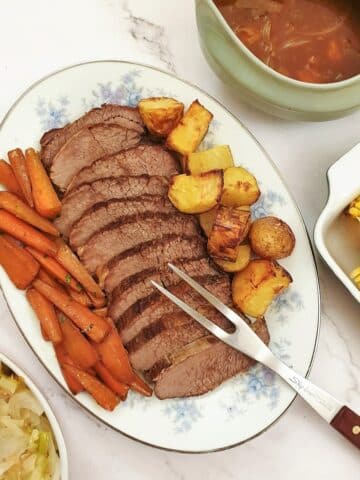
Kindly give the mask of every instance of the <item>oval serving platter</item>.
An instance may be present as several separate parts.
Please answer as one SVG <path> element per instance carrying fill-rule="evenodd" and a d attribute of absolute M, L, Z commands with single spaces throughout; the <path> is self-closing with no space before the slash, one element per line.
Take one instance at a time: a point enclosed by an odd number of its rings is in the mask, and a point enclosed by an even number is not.
<path fill-rule="evenodd" d="M 271 214 L 282 218 L 291 225 L 297 240 L 294 254 L 280 263 L 292 274 L 294 280 L 289 290 L 273 304 L 267 316 L 271 339 L 271 347 L 275 354 L 301 374 L 306 375 L 309 371 L 316 347 L 319 325 L 319 295 L 317 273 L 311 248 L 303 221 L 295 203 L 271 160 L 254 138 L 238 120 L 218 102 L 196 87 L 162 71 L 143 65 L 117 61 L 99 61 L 74 66 L 53 74 L 35 84 L 22 95 L 6 116 L 0 128 L 0 156 L 4 156 L 9 149 L 17 147 L 39 146 L 39 139 L 44 131 L 61 126 L 77 118 L 91 108 L 106 103 L 134 105 L 143 97 L 165 95 L 174 97 L 188 105 L 197 97 L 215 116 L 201 148 L 208 148 L 216 144 L 230 144 L 236 164 L 248 168 L 258 179 L 263 194 L 253 209 L 253 216 L 259 217 Z M 197 453 L 225 449 L 242 443 L 262 433 L 284 413 L 295 397 L 295 393 L 270 371 L 256 364 L 248 373 L 231 379 L 215 390 L 201 397 L 160 401 L 154 397 L 149 399 L 130 393 L 127 401 L 123 403 L 112 413 L 103 410 L 86 394 L 78 395 L 75 400 L 98 419 L 118 431 L 134 439 L 153 446 L 176 451 Z M 67 390 L 51 345 L 43 341 L 37 321 L 23 293 L 15 289 L 1 268 L 0 284 L 15 321 L 27 341 L 44 366 L 63 388 Z"/>

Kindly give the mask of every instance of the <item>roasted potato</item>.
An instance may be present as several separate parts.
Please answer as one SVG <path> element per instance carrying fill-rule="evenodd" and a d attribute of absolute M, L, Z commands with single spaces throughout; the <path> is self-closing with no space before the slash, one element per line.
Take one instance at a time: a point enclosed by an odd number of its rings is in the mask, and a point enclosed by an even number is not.
<path fill-rule="evenodd" d="M 290 274 L 275 261 L 263 259 L 256 259 L 250 261 L 245 269 L 235 274 L 232 284 L 232 293 L 234 304 L 245 314 L 254 317 L 262 317 L 274 298 L 289 286 L 292 281 Z"/>
<path fill-rule="evenodd" d="M 234 262 L 237 258 L 240 244 L 248 234 L 250 223 L 250 212 L 238 208 L 219 206 L 216 213 L 215 222 L 208 238 L 207 248 L 210 255 L 217 258 Z"/>
<path fill-rule="evenodd" d="M 210 234 L 214 224 L 217 211 L 217 207 L 216 207 L 212 209 L 199 215 L 199 219 L 200 225 L 206 236 L 209 237 Z"/>
<path fill-rule="evenodd" d="M 162 137 L 167 137 L 169 133 L 173 130 L 182 118 L 184 110 L 184 105 L 176 100 L 168 97 L 154 97 L 141 100 L 138 104 L 139 112 L 144 123 L 151 134 Z"/>
<path fill-rule="evenodd" d="M 198 175 L 189 175 L 183 174 L 174 176 L 171 181 L 168 193 L 168 197 L 175 207 L 182 212 L 191 214 L 202 213 L 214 208 L 218 203 L 220 199 L 223 185 L 222 171 L 212 171 Z"/>
<path fill-rule="evenodd" d="M 196 100 L 190 105 L 190 106 L 176 127 L 169 134 L 166 141 L 166 146 L 170 149 L 184 155 L 188 155 L 196 150 L 207 132 L 210 123 L 213 117 L 211 113 Z"/>
<path fill-rule="evenodd" d="M 187 161 L 187 170 L 192 174 L 197 174 L 202 173 L 213 170 L 224 170 L 230 167 L 234 166 L 233 159 L 229 145 L 219 145 L 205 151 L 195 152 L 189 154 Z"/>
<path fill-rule="evenodd" d="M 245 169 L 241 167 L 230 167 L 224 171 L 224 187 L 221 201 L 222 205 L 239 207 L 240 206 L 251 205 L 257 201 L 260 195 L 260 191 L 255 177 Z"/>
<path fill-rule="evenodd" d="M 249 236 L 251 248 L 252 248 L 255 254 L 263 258 L 277 260 L 289 256 L 293 251 L 295 244 L 295 237 L 289 225 L 276 217 L 269 216 L 256 220 L 251 226 Z"/>
<path fill-rule="evenodd" d="M 227 272 L 232 273 L 238 272 L 242 270 L 249 264 L 251 256 L 251 250 L 249 245 L 245 244 L 239 246 L 236 260 L 233 262 L 216 258 L 213 259 L 216 264 L 223 270 Z"/>

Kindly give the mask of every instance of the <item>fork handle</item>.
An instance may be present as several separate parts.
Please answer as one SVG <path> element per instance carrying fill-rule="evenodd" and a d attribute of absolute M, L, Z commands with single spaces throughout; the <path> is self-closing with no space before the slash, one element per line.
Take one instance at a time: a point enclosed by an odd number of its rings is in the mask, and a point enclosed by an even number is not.
<path fill-rule="evenodd" d="M 360 416 L 358 415 L 347 406 L 343 406 L 331 422 L 331 425 L 354 445 L 358 448 L 360 448 Z"/>

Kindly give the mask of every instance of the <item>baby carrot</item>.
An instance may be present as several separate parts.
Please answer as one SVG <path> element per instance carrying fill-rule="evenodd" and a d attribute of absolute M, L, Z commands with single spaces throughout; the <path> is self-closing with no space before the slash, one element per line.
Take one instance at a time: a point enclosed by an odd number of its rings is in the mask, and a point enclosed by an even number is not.
<path fill-rule="evenodd" d="M 8 152 L 8 157 L 13 170 L 14 174 L 26 200 L 29 205 L 33 208 L 34 204 L 32 194 L 30 180 L 26 168 L 24 155 L 21 149 L 17 148 Z"/>
<path fill-rule="evenodd" d="M 38 279 L 33 282 L 33 286 L 49 300 L 60 310 L 67 316 L 89 337 L 96 342 L 101 342 L 109 331 L 110 329 L 109 325 L 106 320 L 100 317 L 95 314 L 85 306 L 71 299 L 71 297 L 55 287 L 49 285 Z"/>
<path fill-rule="evenodd" d="M 38 231 L 34 228 L 7 211 L 0 209 L 0 230 L 8 233 L 19 240 L 23 243 L 32 247 L 48 255 L 55 256 L 57 249 L 56 244 L 42 233 Z"/>
<path fill-rule="evenodd" d="M 61 343 L 54 346 L 54 350 L 65 380 L 71 392 L 75 395 L 85 390 L 84 389 L 80 382 L 76 378 L 74 375 L 64 369 L 64 365 L 66 364 L 77 367 L 67 353 L 62 343 Z"/>
<path fill-rule="evenodd" d="M 4 191 L 0 192 L 0 207 L 14 215 L 18 218 L 26 222 L 44 232 L 54 236 L 59 236 L 59 232 L 53 224 L 39 215 L 36 211 L 23 202 L 19 197 L 12 193 Z"/>
<path fill-rule="evenodd" d="M 64 364 L 64 370 L 68 373 L 75 377 L 77 380 L 83 387 L 94 399 L 100 406 L 109 411 L 113 411 L 118 404 L 119 400 L 115 394 L 106 386 L 99 380 L 95 377 L 75 367 L 68 364 Z"/>
<path fill-rule="evenodd" d="M 1 235 L 0 238 L 0 263 L 8 275 L 10 279 L 18 289 L 26 289 L 33 281 L 38 273 L 40 266 L 38 262 L 23 248 L 15 243 L 17 241 L 9 241 L 5 236 Z"/>
<path fill-rule="evenodd" d="M 133 381 L 132 381 L 130 385 L 131 389 L 145 396 L 150 397 L 152 394 L 152 389 L 140 376 L 135 373 L 134 374 L 135 376 Z"/>
<path fill-rule="evenodd" d="M 56 193 L 37 152 L 32 148 L 28 148 L 25 152 L 25 159 L 26 169 L 30 180 L 35 208 L 40 215 L 47 218 L 54 218 L 61 212 L 61 203 Z"/>
<path fill-rule="evenodd" d="M 39 320 L 41 327 L 45 334 L 48 339 L 55 344 L 61 342 L 62 338 L 62 334 L 59 323 L 53 304 L 48 301 L 43 295 L 33 288 L 29 288 L 26 293 L 26 296 L 28 300 L 36 314 Z"/>
<path fill-rule="evenodd" d="M 59 264 L 54 258 L 44 254 L 30 247 L 26 247 L 27 251 L 32 255 L 49 274 L 57 279 L 60 283 L 73 289 L 80 292 L 82 289 L 81 285 Z"/>
<path fill-rule="evenodd" d="M 102 363 L 103 362 L 99 361 L 95 365 L 95 369 L 96 373 L 105 385 L 111 389 L 114 393 L 118 395 L 121 400 L 125 400 L 127 396 L 130 387 L 122 383 L 115 379 L 107 369 Z"/>
<path fill-rule="evenodd" d="M 11 166 L 9 163 L 2 159 L 0 159 L 0 184 L 4 185 L 8 191 L 13 193 L 17 195 L 21 198 L 25 198 L 24 197 L 23 193 L 17 181 Z"/>

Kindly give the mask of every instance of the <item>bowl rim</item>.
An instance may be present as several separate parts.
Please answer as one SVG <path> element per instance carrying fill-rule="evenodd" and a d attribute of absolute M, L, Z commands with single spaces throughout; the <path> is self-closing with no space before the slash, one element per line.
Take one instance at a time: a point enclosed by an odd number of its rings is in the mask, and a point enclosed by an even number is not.
<path fill-rule="evenodd" d="M 18 376 L 23 378 L 26 385 L 38 400 L 44 409 L 44 412 L 49 421 L 52 430 L 57 444 L 60 462 L 60 480 L 69 480 L 69 470 L 67 450 L 64 437 L 58 420 L 49 402 L 45 396 L 29 374 L 21 367 L 16 363 L 7 355 L 0 351 L 0 362 L 3 362 L 7 366 Z"/>
<path fill-rule="evenodd" d="M 307 91 L 313 90 L 321 92 L 322 91 L 327 91 L 331 92 L 339 89 L 346 88 L 358 83 L 360 84 L 360 72 L 352 77 L 336 82 L 321 83 L 305 82 L 291 78 L 275 70 L 267 65 L 248 49 L 245 45 L 236 35 L 227 22 L 214 2 L 214 0 L 203 0 L 208 4 L 216 18 L 221 23 L 223 28 L 235 44 L 242 52 L 246 57 L 267 74 L 293 87 L 304 89 Z"/>

